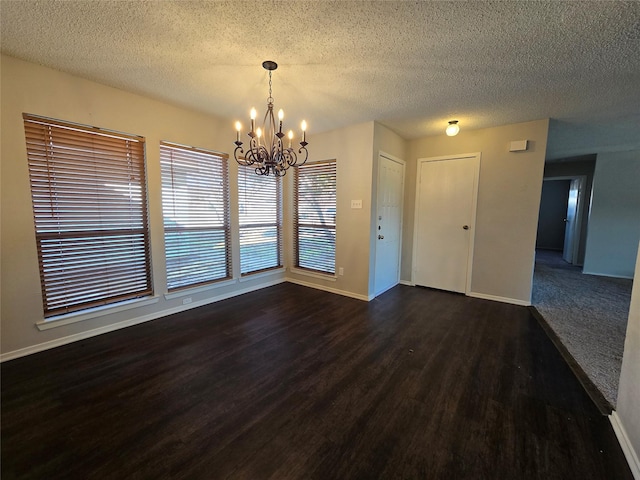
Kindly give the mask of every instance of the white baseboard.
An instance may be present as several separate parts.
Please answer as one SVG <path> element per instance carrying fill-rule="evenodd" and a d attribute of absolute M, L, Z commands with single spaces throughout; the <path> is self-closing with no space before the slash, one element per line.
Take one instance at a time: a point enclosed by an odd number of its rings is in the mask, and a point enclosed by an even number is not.
<path fill-rule="evenodd" d="M 467 296 L 475 298 L 490 300 L 505 303 L 513 304 L 521 306 L 531 306 L 530 301 L 526 301 L 505 297 L 491 295 L 474 292 L 468 292 Z M 415 283 L 408 281 L 401 280 L 399 283 L 403 285 L 411 286 L 415 287 L 417 285 Z"/>
<path fill-rule="evenodd" d="M 369 295 L 370 296 L 355 293 L 325 286 L 314 283 L 304 281 L 297 279 L 289 278 L 285 278 L 285 281 L 303 286 L 304 286 L 340 295 L 365 301 L 371 301 L 375 296 Z"/>
<path fill-rule="evenodd" d="M 599 276 L 613 278 L 629 279 L 633 280 L 634 276 L 620 275 L 616 275 L 605 273 L 586 271 L 583 270 L 582 273 L 586 275 Z"/>
<path fill-rule="evenodd" d="M 640 480 L 640 461 L 638 457 L 638 454 L 634 449 L 631 443 L 616 411 L 614 410 L 610 416 L 609 414 L 609 419 L 621 447 L 629 465 L 631 471 L 635 480 Z"/>
<path fill-rule="evenodd" d="M 20 349 L 0 354 L 0 363 L 6 361 L 21 357 L 67 344 L 124 328 L 156 319 L 212 303 L 284 282 L 285 280 L 281 278 L 254 286 L 219 295 L 185 305 L 181 305 L 171 308 L 112 324 L 56 339 Z"/>
<path fill-rule="evenodd" d="M 470 297 L 489 300 L 512 304 L 522 306 L 531 306 L 530 301 L 526 301 L 507 297 L 496 296 L 492 295 L 473 292 L 469 292 L 468 295 Z"/>

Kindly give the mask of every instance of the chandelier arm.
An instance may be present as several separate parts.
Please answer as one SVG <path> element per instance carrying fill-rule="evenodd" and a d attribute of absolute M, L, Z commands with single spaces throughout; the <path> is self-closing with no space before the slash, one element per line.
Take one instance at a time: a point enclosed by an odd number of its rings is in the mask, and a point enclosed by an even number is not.
<path fill-rule="evenodd" d="M 255 168 L 255 173 L 259 175 L 264 175 L 268 176 L 269 174 L 269 169 L 268 165 L 267 165 L 263 167 L 259 167 Z"/>
<path fill-rule="evenodd" d="M 250 147 L 248 151 L 246 156 L 248 165 L 253 165 L 255 164 L 262 165 L 266 152 L 262 146 L 258 142 L 257 137 L 252 137 L 250 143 Z"/>
<path fill-rule="evenodd" d="M 296 166 L 301 166 L 305 164 L 308 158 L 308 152 L 306 148 L 307 142 L 301 142 L 301 147 L 298 152 L 300 154 L 302 154 L 304 151 L 304 160 L 299 164 Z"/>
<path fill-rule="evenodd" d="M 257 155 L 258 162 L 261 166 L 265 166 L 268 167 L 269 165 L 269 160 L 270 158 L 269 153 L 265 146 L 261 145 L 260 145 L 256 151 Z"/>
<path fill-rule="evenodd" d="M 283 162 L 285 165 L 285 169 L 287 169 L 292 166 L 295 167 L 297 162 L 297 156 L 295 152 L 292 148 L 288 148 L 283 150 Z"/>
<path fill-rule="evenodd" d="M 236 161 L 239 165 L 247 165 L 246 160 L 242 155 L 245 152 L 242 148 L 242 142 L 237 141 L 236 144 L 237 145 L 234 151 L 234 157 Z M 238 154 L 240 154 L 240 158 L 239 159 Z"/>
<path fill-rule="evenodd" d="M 276 136 L 273 140 L 274 140 L 273 146 L 271 152 L 272 163 L 274 166 L 278 166 L 282 167 L 283 161 L 283 148 L 281 138 Z"/>
<path fill-rule="evenodd" d="M 249 148 L 251 149 L 248 149 L 245 155 L 245 159 L 246 165 L 250 166 L 256 163 L 255 151 L 253 148 Z"/>

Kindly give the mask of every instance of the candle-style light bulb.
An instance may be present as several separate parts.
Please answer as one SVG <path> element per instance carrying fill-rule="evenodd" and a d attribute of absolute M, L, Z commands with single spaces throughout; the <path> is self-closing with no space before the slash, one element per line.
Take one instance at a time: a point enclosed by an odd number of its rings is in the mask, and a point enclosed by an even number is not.
<path fill-rule="evenodd" d="M 279 133 L 282 133 L 282 123 L 284 115 L 284 113 L 282 109 L 281 108 L 278 112 L 279 124 Z"/>
<path fill-rule="evenodd" d="M 289 130 L 288 135 L 289 143 L 288 147 L 291 148 L 292 141 L 293 137 L 293 131 L 291 130 Z"/>
<path fill-rule="evenodd" d="M 236 121 L 235 125 L 237 132 L 237 141 L 240 141 L 240 134 L 242 126 L 240 122 L 238 121 Z"/>
<path fill-rule="evenodd" d="M 305 120 L 303 120 L 301 124 L 302 134 L 302 142 L 305 142 L 306 134 L 307 124 Z"/>
<path fill-rule="evenodd" d="M 256 131 L 256 133 L 258 140 L 258 144 L 260 144 L 260 140 L 262 133 L 262 132 L 261 128 L 258 127 Z"/>
<path fill-rule="evenodd" d="M 255 108 L 252 108 L 250 112 L 251 126 L 251 132 L 254 132 L 255 130 L 255 119 L 257 114 Z"/>

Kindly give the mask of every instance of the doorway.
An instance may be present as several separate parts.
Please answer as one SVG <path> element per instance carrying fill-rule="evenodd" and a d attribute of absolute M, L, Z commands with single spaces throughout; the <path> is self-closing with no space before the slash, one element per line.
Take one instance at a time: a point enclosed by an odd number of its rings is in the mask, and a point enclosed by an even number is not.
<path fill-rule="evenodd" d="M 480 162 L 480 153 L 419 159 L 417 171 L 418 181 L 416 192 L 413 283 L 417 285 L 468 294 L 470 290 L 475 230 L 476 207 Z"/>
<path fill-rule="evenodd" d="M 374 291 L 375 297 L 398 284 L 400 279 L 400 266 L 402 238 L 402 226 L 404 187 L 405 161 L 380 151 L 378 158 L 377 200 L 376 215 L 376 232 Z"/>
<path fill-rule="evenodd" d="M 548 187 L 554 185 L 564 185 L 561 190 L 564 204 L 559 214 L 561 243 L 559 248 L 545 249 L 548 245 L 538 236 L 536 243 L 536 258 L 533 278 L 532 303 L 558 348 L 603 413 L 609 413 L 615 404 L 623 352 L 632 281 L 627 279 L 582 274 L 584 259 L 595 163 L 594 159 L 590 163 L 585 161 L 546 163 L 542 192 L 538 231 L 549 212 L 543 206 L 548 200 Z"/>
<path fill-rule="evenodd" d="M 583 225 L 584 210 L 587 176 L 568 176 L 566 177 L 549 177 L 544 179 L 542 190 L 536 244 L 536 249 L 562 252 L 562 257 L 567 263 L 582 266 L 584 253 L 580 243 L 584 243 Z"/>

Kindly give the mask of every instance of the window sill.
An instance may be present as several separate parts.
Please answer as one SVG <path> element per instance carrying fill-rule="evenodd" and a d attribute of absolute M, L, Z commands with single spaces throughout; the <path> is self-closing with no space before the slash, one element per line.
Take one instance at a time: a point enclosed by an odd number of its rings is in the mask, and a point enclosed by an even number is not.
<path fill-rule="evenodd" d="M 85 310 L 57 316 L 50 319 L 41 321 L 36 323 L 38 330 L 42 331 L 66 325 L 107 315 L 113 314 L 118 312 L 140 307 L 157 303 L 159 300 L 159 296 L 153 296 L 130 300 L 111 305 L 100 306 Z"/>
<path fill-rule="evenodd" d="M 337 276 L 334 274 L 328 274 L 330 273 L 325 274 L 318 272 L 311 271 L 294 267 L 290 267 L 290 272 L 294 274 L 312 277 L 325 280 L 334 282 L 337 280 Z"/>
<path fill-rule="evenodd" d="M 238 281 L 235 279 L 228 279 L 221 281 L 205 285 L 197 286 L 199 287 L 186 288 L 170 292 L 164 294 L 164 298 L 167 300 L 188 296 L 193 294 L 207 291 L 212 290 L 226 286 L 235 284 Z"/>
<path fill-rule="evenodd" d="M 269 276 L 276 274 L 280 274 L 285 272 L 286 270 L 283 266 L 275 269 L 262 271 L 263 272 L 250 273 L 243 276 L 239 279 L 239 282 L 245 282 L 264 277 Z"/>

